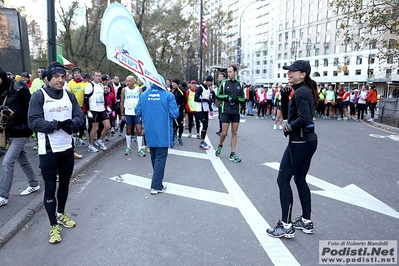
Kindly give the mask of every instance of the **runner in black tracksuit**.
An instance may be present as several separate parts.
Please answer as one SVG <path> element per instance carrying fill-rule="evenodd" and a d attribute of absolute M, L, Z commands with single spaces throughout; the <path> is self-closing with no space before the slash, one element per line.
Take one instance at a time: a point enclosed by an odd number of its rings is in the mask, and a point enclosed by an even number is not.
<path fill-rule="evenodd" d="M 291 238 L 295 236 L 295 228 L 303 230 L 306 233 L 313 233 L 313 224 L 310 219 L 311 207 L 311 199 L 310 190 L 306 182 L 306 178 L 310 165 L 312 157 L 317 148 L 317 136 L 314 130 L 313 116 L 315 112 L 315 108 L 318 102 L 317 85 L 309 76 L 311 68 L 307 61 L 299 60 L 294 62 L 291 66 L 285 66 L 284 69 L 288 70 L 288 78 L 294 90 L 294 93 L 289 104 L 288 123 L 284 130 L 285 136 L 289 136 L 289 142 L 281 160 L 279 172 L 277 180 L 280 192 L 280 200 L 282 211 L 282 216 L 276 227 L 267 229 L 268 236 L 277 237 L 282 237 Z M 302 216 L 298 217 L 291 224 L 291 216 L 293 201 L 293 197 L 290 182 L 293 176 L 296 184 L 302 208 Z M 282 100 L 287 102 L 291 89 L 281 89 Z M 286 113 L 283 112 L 283 117 L 286 118 Z"/>

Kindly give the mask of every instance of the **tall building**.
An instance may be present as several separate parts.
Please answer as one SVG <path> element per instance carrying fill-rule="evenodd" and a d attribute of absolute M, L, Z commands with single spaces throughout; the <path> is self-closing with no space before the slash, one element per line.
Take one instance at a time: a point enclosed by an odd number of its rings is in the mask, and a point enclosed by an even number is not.
<path fill-rule="evenodd" d="M 378 50 L 375 45 L 365 46 L 360 50 L 356 50 L 349 44 L 343 45 L 343 37 L 338 32 L 340 17 L 334 13 L 335 8 L 330 6 L 330 0 L 290 0 L 274 1 L 270 0 L 247 2 L 237 0 L 232 2 L 224 0 L 222 5 L 233 11 L 233 27 L 230 33 L 236 33 L 227 43 L 229 47 L 237 46 L 237 54 L 230 54 L 227 61 L 240 65 L 239 75 L 241 80 L 247 83 L 287 83 L 286 71 L 281 68 L 285 65 L 290 65 L 295 59 L 309 60 L 312 68 L 311 77 L 319 83 L 328 83 L 343 84 L 351 88 L 360 86 L 367 83 L 376 85 L 379 93 L 385 96 L 389 94 L 399 94 L 399 73 L 398 62 L 391 60 L 386 63 L 381 63 L 378 59 Z M 368 34 L 363 27 L 354 25 L 353 32 L 359 35 Z M 398 37 L 386 35 L 382 37 L 388 40 Z M 241 48 L 238 42 L 241 36 Z"/>

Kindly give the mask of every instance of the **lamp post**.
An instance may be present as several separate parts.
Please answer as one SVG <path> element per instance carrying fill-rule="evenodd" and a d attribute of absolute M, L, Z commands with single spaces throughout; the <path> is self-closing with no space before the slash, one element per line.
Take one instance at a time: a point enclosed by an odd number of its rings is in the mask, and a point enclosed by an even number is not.
<path fill-rule="evenodd" d="M 252 2 L 247 5 L 243 10 L 240 17 L 239 26 L 239 36 L 237 42 L 237 63 L 239 67 L 241 64 L 241 45 L 242 43 L 241 32 L 242 18 L 244 13 L 249 6 L 255 3 L 264 1 L 266 0 L 258 0 L 253 2 Z"/>

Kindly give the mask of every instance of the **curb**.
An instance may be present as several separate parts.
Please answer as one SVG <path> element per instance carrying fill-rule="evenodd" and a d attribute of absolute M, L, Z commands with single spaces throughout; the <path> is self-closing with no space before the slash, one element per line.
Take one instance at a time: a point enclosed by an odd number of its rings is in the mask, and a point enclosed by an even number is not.
<path fill-rule="evenodd" d="M 24 225 L 38 212 L 44 207 L 43 205 L 44 189 L 39 194 L 30 201 L 23 209 L 18 212 L 6 223 L 0 228 L 0 248 L 2 248 Z M 82 160 L 82 161 L 75 165 L 71 180 L 75 178 L 81 173 L 91 166 L 93 161 L 97 161 L 103 157 L 108 153 L 105 152 L 98 152 Z M 110 142 L 106 150 L 112 150 L 118 146 L 122 143 L 125 142 L 125 138 L 120 138 L 114 142 Z"/>

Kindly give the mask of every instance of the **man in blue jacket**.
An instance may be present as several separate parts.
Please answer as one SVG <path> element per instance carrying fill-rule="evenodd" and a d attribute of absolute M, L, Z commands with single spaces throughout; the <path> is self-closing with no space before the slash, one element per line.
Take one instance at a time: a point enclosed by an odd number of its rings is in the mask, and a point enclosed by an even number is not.
<path fill-rule="evenodd" d="M 136 116 L 141 117 L 146 138 L 147 144 L 150 148 L 150 153 L 153 172 L 151 187 L 151 194 L 154 195 L 165 191 L 166 187 L 162 185 L 168 152 L 168 147 L 173 145 L 173 122 L 179 115 L 179 110 L 174 95 L 166 90 L 165 91 L 165 80 L 160 76 L 161 83 L 164 84 L 164 88 L 161 88 L 154 84 L 153 83 L 149 89 L 142 93 L 135 109 Z"/>

